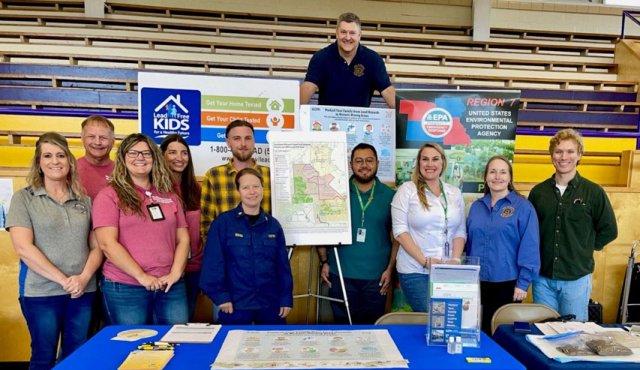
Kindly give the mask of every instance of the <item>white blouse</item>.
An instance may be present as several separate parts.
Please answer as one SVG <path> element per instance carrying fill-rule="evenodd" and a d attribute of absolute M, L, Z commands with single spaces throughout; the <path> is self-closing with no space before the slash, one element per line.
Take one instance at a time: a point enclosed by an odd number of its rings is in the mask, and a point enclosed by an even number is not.
<path fill-rule="evenodd" d="M 416 186 L 411 180 L 401 185 L 398 189 L 391 204 L 391 210 L 394 238 L 407 231 L 426 257 L 444 258 L 445 241 L 449 242 L 449 253 L 453 254 L 453 239 L 460 238 L 466 239 L 465 206 L 462 194 L 458 188 L 443 182 L 447 203 L 443 196 L 437 197 L 430 191 L 426 191 L 427 200 L 430 206 L 430 210 L 425 210 L 419 200 Z M 396 266 L 398 273 L 421 273 L 425 274 L 429 272 L 401 247 L 398 252 Z M 447 204 L 447 234 L 444 233 L 445 225 L 445 204 Z"/>

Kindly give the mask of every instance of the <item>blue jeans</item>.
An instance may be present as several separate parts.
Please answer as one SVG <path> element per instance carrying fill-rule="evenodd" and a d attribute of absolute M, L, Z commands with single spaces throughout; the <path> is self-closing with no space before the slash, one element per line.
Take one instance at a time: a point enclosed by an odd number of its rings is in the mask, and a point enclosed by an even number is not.
<path fill-rule="evenodd" d="M 186 323 L 188 319 L 185 285 L 183 279 L 175 283 L 167 294 L 163 290 L 147 291 L 145 287 L 114 282 L 104 277 L 101 282 L 104 302 L 104 307 L 108 323 L 114 325 L 169 325 Z"/>
<path fill-rule="evenodd" d="M 533 282 L 533 299 L 534 303 L 541 303 L 553 308 L 562 315 L 574 314 L 577 321 L 588 321 L 588 303 L 592 288 L 592 275 L 589 274 L 575 280 L 555 280 L 540 276 Z"/>
<path fill-rule="evenodd" d="M 399 280 L 401 288 L 409 304 L 414 312 L 427 312 L 427 304 L 429 288 L 429 274 L 412 273 L 406 274 L 398 273 Z"/>
<path fill-rule="evenodd" d="M 83 344 L 87 340 L 93 302 L 95 297 L 95 293 L 86 293 L 79 298 L 71 299 L 69 295 L 64 295 L 44 297 L 20 297 L 20 303 L 23 314 L 26 320 L 31 339 L 31 356 L 29 369 L 34 370 L 44 369 L 49 370 L 55 365 L 59 338 L 61 337 L 61 359 L 66 357 Z"/>
<path fill-rule="evenodd" d="M 234 307 L 233 313 L 229 314 L 219 311 L 218 315 L 219 319 L 219 324 L 224 325 L 250 325 L 254 324 L 259 325 L 281 325 L 286 324 L 286 319 L 279 317 L 280 306 L 272 306 L 261 309 L 237 309 Z"/>
<path fill-rule="evenodd" d="M 345 287 L 349 305 L 352 321 L 355 324 L 373 324 L 378 318 L 384 314 L 386 299 L 386 295 L 381 295 L 380 292 L 379 280 L 371 280 L 344 278 Z M 336 324 L 348 324 L 348 317 L 345 304 L 331 301 L 331 306 Z M 334 274 L 330 274 L 330 280 L 332 285 L 329 291 L 329 296 L 333 298 L 343 299 L 339 276 Z"/>
<path fill-rule="evenodd" d="M 200 275 L 200 271 L 194 271 L 192 272 L 185 272 L 184 278 L 186 287 L 186 292 L 188 311 L 188 316 L 190 322 L 192 320 L 195 312 L 197 297 L 201 290 L 199 286 Z"/>

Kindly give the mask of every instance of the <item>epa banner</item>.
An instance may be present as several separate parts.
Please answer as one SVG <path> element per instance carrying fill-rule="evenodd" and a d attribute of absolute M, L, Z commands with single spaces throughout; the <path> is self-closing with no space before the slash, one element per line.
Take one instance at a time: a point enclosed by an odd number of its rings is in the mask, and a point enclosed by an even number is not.
<path fill-rule="evenodd" d="M 345 131 L 347 138 L 347 155 L 350 156 L 352 150 L 358 143 L 366 143 L 371 145 L 375 148 L 378 155 L 379 165 L 377 174 L 381 181 L 391 184 L 395 184 L 395 111 L 391 109 L 333 106 L 301 105 L 300 110 L 300 123 L 302 131 Z"/>
<path fill-rule="evenodd" d="M 435 142 L 443 146 L 447 155 L 448 165 L 442 177 L 443 181 L 459 187 L 465 195 L 467 204 L 476 199 L 484 190 L 483 171 L 489 157 L 500 154 L 512 160 L 514 151 L 516 127 L 520 97 L 520 91 L 504 90 L 397 90 L 396 97 L 396 167 L 397 185 L 411 180 L 418 149 L 427 141 Z"/>
<path fill-rule="evenodd" d="M 269 149 L 266 137 L 268 130 L 296 130 L 299 101 L 299 82 L 292 80 L 227 77 L 170 73 L 138 72 L 139 121 L 140 131 L 160 143 L 167 135 L 176 133 L 184 137 L 190 147 L 197 176 L 203 176 L 209 168 L 226 163 L 232 156 L 225 142 L 225 129 L 230 122 L 237 119 L 246 120 L 254 126 L 256 143 L 254 157 L 260 164 L 269 165 Z"/>

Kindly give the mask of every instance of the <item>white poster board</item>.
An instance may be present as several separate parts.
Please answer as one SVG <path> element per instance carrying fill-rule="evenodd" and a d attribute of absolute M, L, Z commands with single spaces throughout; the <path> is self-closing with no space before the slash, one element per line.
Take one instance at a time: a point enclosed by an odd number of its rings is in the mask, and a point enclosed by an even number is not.
<path fill-rule="evenodd" d="M 349 182 L 345 132 L 301 132 L 271 131 L 268 136 L 270 153 L 272 214 L 281 224 L 284 230 L 287 245 L 325 245 L 352 244 L 350 215 Z"/>
<path fill-rule="evenodd" d="M 6 216 L 8 212 L 11 198 L 13 193 L 13 180 L 10 178 L 1 178 L 0 181 L 0 230 L 4 230 L 6 222 Z"/>
<path fill-rule="evenodd" d="M 138 72 L 139 121 L 140 131 L 154 138 L 158 143 L 169 133 L 178 133 L 185 137 L 190 146 L 197 176 L 203 176 L 209 168 L 225 163 L 231 158 L 231 154 L 225 142 L 225 129 L 230 122 L 237 119 L 246 120 L 254 126 L 256 146 L 254 156 L 260 164 L 268 165 L 269 161 L 268 147 L 266 135 L 269 130 L 296 130 L 299 102 L 299 82 L 294 80 L 249 78 L 167 73 Z"/>
<path fill-rule="evenodd" d="M 376 149 L 379 161 L 378 171 L 377 175 L 381 181 L 388 183 L 396 183 L 395 168 L 395 149 L 396 145 L 395 120 L 395 110 L 391 109 L 309 105 L 300 105 L 300 125 L 302 130 L 315 132 L 322 131 L 345 131 L 347 138 L 347 149 L 349 157 L 353 148 L 360 143 L 366 143 L 371 145 Z"/>

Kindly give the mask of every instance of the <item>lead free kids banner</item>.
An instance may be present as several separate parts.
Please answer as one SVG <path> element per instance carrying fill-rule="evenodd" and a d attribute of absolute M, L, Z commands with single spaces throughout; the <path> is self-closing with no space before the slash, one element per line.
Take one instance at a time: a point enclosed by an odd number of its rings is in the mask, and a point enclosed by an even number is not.
<path fill-rule="evenodd" d="M 225 142 L 225 129 L 230 122 L 237 119 L 246 120 L 254 126 L 256 143 L 254 157 L 262 164 L 269 165 L 269 150 L 266 135 L 269 130 L 296 130 L 299 102 L 299 82 L 294 80 L 227 77 L 185 74 L 140 72 L 138 76 L 139 118 L 140 132 L 150 136 L 158 143 L 169 134 L 178 133 L 186 140 L 190 147 L 197 176 L 203 176 L 209 168 L 225 163 L 231 158 L 231 154 Z"/>
<path fill-rule="evenodd" d="M 448 166 L 442 177 L 443 181 L 459 187 L 465 196 L 467 206 L 483 192 L 483 171 L 488 159 L 498 153 L 513 160 L 520 91 L 496 90 L 397 90 L 396 95 L 396 184 L 399 185 L 411 178 L 418 149 L 427 141 L 435 142 L 443 146 L 447 155 Z"/>

